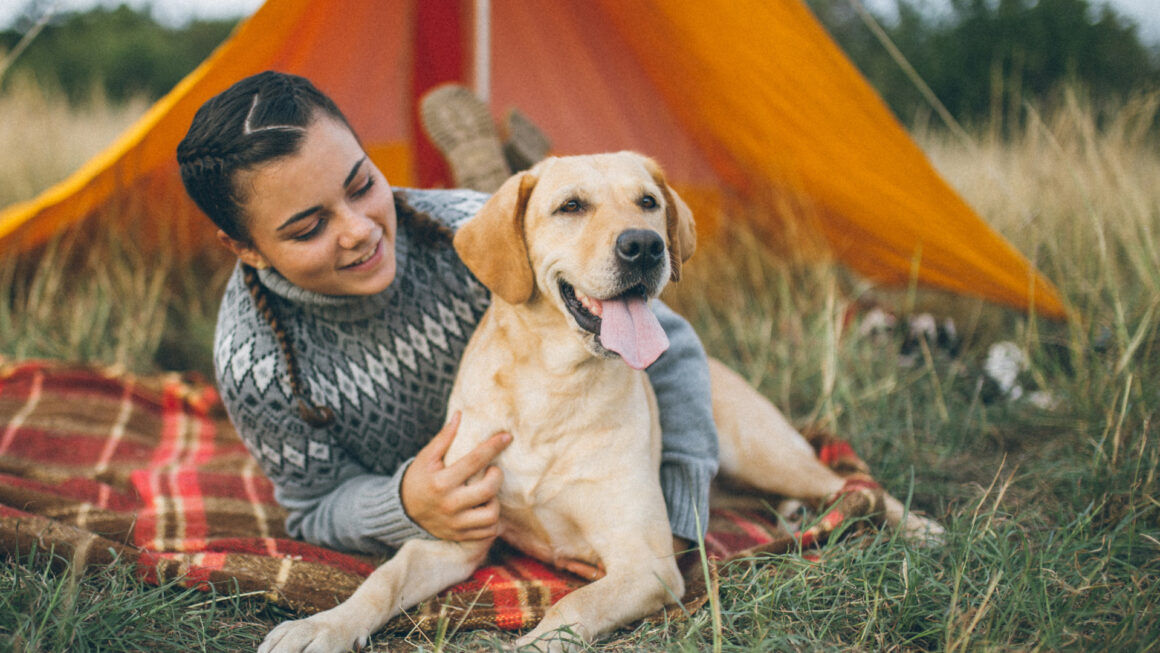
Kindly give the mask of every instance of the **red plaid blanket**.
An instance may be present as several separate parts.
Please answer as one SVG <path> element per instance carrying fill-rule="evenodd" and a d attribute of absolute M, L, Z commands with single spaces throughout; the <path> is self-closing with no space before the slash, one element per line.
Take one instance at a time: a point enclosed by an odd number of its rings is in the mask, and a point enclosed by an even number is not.
<path fill-rule="evenodd" d="M 380 560 L 343 554 L 288 538 L 283 528 L 284 512 L 273 499 L 272 489 L 228 422 L 213 386 L 203 381 L 175 374 L 141 378 L 113 370 L 42 362 L 6 362 L 0 358 L 0 554 L 18 556 L 34 549 L 51 550 L 79 567 L 110 563 L 116 558 L 135 565 L 145 583 L 176 577 L 191 586 L 262 593 L 271 601 L 305 613 L 329 608 L 348 596 Z M 462 628 L 487 627 L 515 630 L 533 626 L 551 604 L 585 581 L 498 545 L 489 561 L 468 580 L 395 619 L 388 627 L 404 631 L 434 628 L 441 614 Z M 882 492 L 866 474 L 866 467 L 843 442 L 818 436 L 814 444 L 822 460 L 849 478 L 846 489 L 806 531 L 788 532 L 768 509 L 713 509 L 705 551 L 715 561 L 763 552 L 785 552 L 820 544 L 844 520 L 877 512 Z M 702 569 L 690 570 L 684 611 L 693 612 L 707 597 Z"/>

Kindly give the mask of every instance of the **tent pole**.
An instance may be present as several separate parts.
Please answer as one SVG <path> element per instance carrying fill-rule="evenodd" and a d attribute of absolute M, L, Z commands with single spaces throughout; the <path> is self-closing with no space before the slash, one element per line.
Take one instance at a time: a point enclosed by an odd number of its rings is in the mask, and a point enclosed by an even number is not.
<path fill-rule="evenodd" d="M 474 90 L 476 95 L 485 102 L 489 101 L 490 87 L 490 34 L 491 0 L 475 0 L 474 17 L 475 36 L 474 41 Z"/>

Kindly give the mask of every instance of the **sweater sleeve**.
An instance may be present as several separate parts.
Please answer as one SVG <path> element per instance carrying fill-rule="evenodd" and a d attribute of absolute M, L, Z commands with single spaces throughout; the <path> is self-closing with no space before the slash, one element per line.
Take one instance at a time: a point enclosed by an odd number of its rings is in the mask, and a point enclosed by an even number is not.
<path fill-rule="evenodd" d="M 390 476 L 369 473 L 352 464 L 339 477 L 343 479 L 332 486 L 306 488 L 276 487 L 276 500 L 289 511 L 285 527 L 291 536 L 333 549 L 372 554 L 386 554 L 410 539 L 433 537 L 406 515 L 401 499 L 400 487 L 403 476 L 410 464 L 409 460 Z"/>
<path fill-rule="evenodd" d="M 709 510 L 709 486 L 718 469 L 718 439 L 712 412 L 707 357 L 700 341 L 689 323 L 661 302 L 655 301 L 654 310 L 670 341 L 670 348 L 646 370 L 657 398 L 662 434 L 662 454 L 660 478 L 673 534 L 693 542 L 698 541 L 706 532 Z"/>
<path fill-rule="evenodd" d="M 304 428 L 291 410 L 246 412 L 246 396 L 228 391 L 223 397 L 227 410 L 239 434 L 275 488 L 275 500 L 288 511 L 285 526 L 289 535 L 311 543 L 343 551 L 373 554 L 382 554 L 399 547 L 408 539 L 432 537 L 408 517 L 403 507 L 400 491 L 401 480 L 413 457 L 387 473 L 375 473 L 359 464 L 332 440 L 324 439 L 326 430 L 312 431 L 319 439 L 314 441 L 329 450 L 330 459 L 326 473 L 292 474 L 292 432 Z"/>

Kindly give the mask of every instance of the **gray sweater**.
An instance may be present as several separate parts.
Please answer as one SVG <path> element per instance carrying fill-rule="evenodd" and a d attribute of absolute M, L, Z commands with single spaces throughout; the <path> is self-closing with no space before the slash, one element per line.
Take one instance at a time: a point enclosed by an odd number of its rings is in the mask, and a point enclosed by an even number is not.
<path fill-rule="evenodd" d="M 272 269 L 258 273 L 281 324 L 291 336 L 302 379 L 314 403 L 333 409 L 335 420 L 327 427 L 313 428 L 300 418 L 289 386 L 287 364 L 270 326 L 256 308 L 237 268 L 229 279 L 218 316 L 214 353 L 217 381 L 229 416 L 247 446 L 274 485 L 276 499 L 288 510 L 287 531 L 294 537 L 339 550 L 383 554 L 412 538 L 432 537 L 406 515 L 400 499 L 400 482 L 413 457 L 445 423 L 447 401 L 463 349 L 490 300 L 489 292 L 475 280 L 449 245 L 426 243 L 401 212 L 396 244 L 397 270 L 395 281 L 379 295 L 342 297 L 317 294 L 295 286 Z M 658 399 L 663 435 L 661 482 L 674 535 L 695 541 L 703 534 L 708 508 L 708 486 L 717 469 L 717 436 L 711 413 L 706 355 L 689 324 L 658 301 L 652 304 L 670 340 L 671 348 L 647 370 Z M 487 196 L 471 191 L 396 191 L 396 199 L 454 229 L 481 207 Z"/>

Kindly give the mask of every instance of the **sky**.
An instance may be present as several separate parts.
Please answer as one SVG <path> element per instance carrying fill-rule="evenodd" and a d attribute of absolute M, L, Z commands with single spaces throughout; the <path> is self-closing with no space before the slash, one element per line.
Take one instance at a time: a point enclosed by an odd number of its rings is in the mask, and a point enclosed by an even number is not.
<path fill-rule="evenodd" d="M 221 18 L 233 18 L 250 14 L 262 4 L 261 0 L 40 0 L 41 12 L 52 6 L 58 11 L 85 10 L 98 6 L 115 7 L 123 4 L 136 8 L 152 6 L 157 19 L 165 24 L 180 25 L 194 18 L 210 19 Z M 14 19 L 19 16 L 24 8 L 32 4 L 30 0 L 0 0 L 0 28 L 10 26 Z"/>
<path fill-rule="evenodd" d="M 1160 0 L 1092 0 L 1092 5 L 1097 6 L 1104 4 L 1110 5 L 1122 16 L 1134 20 L 1140 27 L 1139 33 L 1143 42 L 1152 45 L 1160 45 Z M 895 11 L 897 0 L 863 0 L 864 4 L 878 14 L 888 16 Z M 918 6 L 929 6 L 932 11 L 938 11 L 948 6 L 948 2 L 944 0 L 915 0 Z"/>
<path fill-rule="evenodd" d="M 55 5 L 59 10 L 86 9 L 99 5 L 114 6 L 125 4 L 136 7 L 152 6 L 157 19 L 167 24 L 178 25 L 193 18 L 215 18 L 236 17 L 249 14 L 261 4 L 262 0 L 65 0 L 45 1 L 38 3 L 42 6 Z M 1147 43 L 1160 46 L 1160 0 L 1093 0 L 1097 3 L 1108 3 L 1121 14 L 1136 21 L 1140 26 L 1140 34 Z M 0 0 L 0 28 L 11 26 L 12 22 L 28 4 L 30 0 Z M 889 14 L 896 5 L 896 0 L 864 0 L 865 4 L 880 13 Z M 946 0 L 919 0 L 935 10 L 946 6 Z"/>

